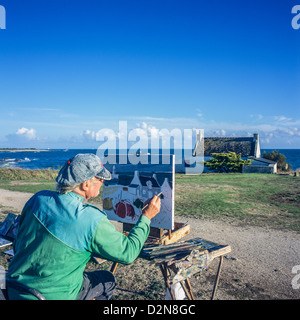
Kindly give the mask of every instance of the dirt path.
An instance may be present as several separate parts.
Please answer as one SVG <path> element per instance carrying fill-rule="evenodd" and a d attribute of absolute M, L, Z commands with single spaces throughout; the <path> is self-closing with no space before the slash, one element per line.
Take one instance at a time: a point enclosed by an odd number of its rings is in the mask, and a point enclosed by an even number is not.
<path fill-rule="evenodd" d="M 292 274 L 292 268 L 297 265 L 300 265 L 300 233 L 275 230 L 258 227 L 243 227 L 227 224 L 223 222 L 189 219 L 189 223 L 191 227 L 191 234 L 187 236 L 190 238 L 199 237 L 222 244 L 227 244 L 231 246 L 232 252 L 225 257 L 222 270 L 218 294 L 218 299 L 300 299 L 300 289 L 297 290 L 292 288 L 292 281 L 296 274 Z M 215 273 L 218 265 L 218 261 L 213 261 Z M 214 279 L 208 270 L 208 277 Z M 175 220 L 179 220 L 185 221 L 179 218 Z"/>
<path fill-rule="evenodd" d="M 27 193 L 0 189 L 0 222 L 4 219 L 8 212 L 11 212 L 16 213 L 21 212 L 22 209 L 27 201 L 32 195 L 31 193 Z"/>
<path fill-rule="evenodd" d="M 300 289 L 293 289 L 292 280 L 297 275 L 292 273 L 292 268 L 300 264 L 300 234 L 295 232 L 275 230 L 267 228 L 247 226 L 243 227 L 223 222 L 189 218 L 188 221 L 191 227 L 191 233 L 184 239 L 199 237 L 222 244 L 227 244 L 231 246 L 232 252 L 225 257 L 222 270 L 219 287 L 216 299 L 300 299 Z M 14 192 L 0 189 L 0 221 L 2 221 L 8 212 L 19 212 L 31 195 L 30 193 Z M 211 291 L 215 273 L 219 262 L 216 260 L 212 262 L 211 267 L 202 273 L 200 279 L 193 279 L 192 284 L 194 292 L 203 291 L 203 296 L 200 298 L 209 298 Z M 188 219 L 181 217 L 176 217 L 176 222 L 186 222 Z M 300 285 L 300 279 L 295 283 Z"/>

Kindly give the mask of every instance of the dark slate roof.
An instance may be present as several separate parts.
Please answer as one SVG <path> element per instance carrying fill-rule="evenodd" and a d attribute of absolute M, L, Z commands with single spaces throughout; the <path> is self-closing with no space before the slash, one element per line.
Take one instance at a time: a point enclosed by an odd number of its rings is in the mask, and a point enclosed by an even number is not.
<path fill-rule="evenodd" d="M 276 164 L 278 162 L 267 159 L 263 158 L 259 158 L 249 157 L 249 159 L 252 159 L 256 161 L 266 163 L 272 165 Z"/>
<path fill-rule="evenodd" d="M 121 185 L 125 186 L 129 186 L 130 185 L 133 178 L 133 175 L 119 174 L 118 184 Z"/>
<path fill-rule="evenodd" d="M 204 137 L 204 156 L 210 156 L 214 153 L 223 153 L 234 152 L 237 154 L 241 154 L 242 157 L 246 157 L 254 155 L 254 151 L 255 145 L 253 137 Z M 199 145 L 196 145 L 194 153 L 199 154 Z"/>
<path fill-rule="evenodd" d="M 136 187 L 138 185 L 135 185 L 131 184 L 132 180 L 134 176 L 133 175 L 119 174 L 119 178 L 117 179 L 109 180 L 107 184 L 107 185 L 118 184 L 120 185 L 132 187 Z M 142 186 L 146 186 L 146 182 L 150 180 L 152 184 L 152 187 L 160 187 L 156 180 L 152 177 L 148 176 L 142 176 L 142 174 L 139 178 Z"/>
<path fill-rule="evenodd" d="M 141 183 L 144 186 L 146 186 L 146 182 L 150 180 L 152 184 L 152 187 L 159 187 L 159 186 L 156 180 L 152 177 L 143 176 L 139 176 Z"/>

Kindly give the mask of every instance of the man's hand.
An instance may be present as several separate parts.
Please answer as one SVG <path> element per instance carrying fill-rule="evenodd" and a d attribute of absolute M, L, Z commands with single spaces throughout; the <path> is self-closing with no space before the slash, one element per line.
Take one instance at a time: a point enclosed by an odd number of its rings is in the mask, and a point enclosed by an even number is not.
<path fill-rule="evenodd" d="M 161 205 L 161 201 L 159 197 L 155 195 L 150 201 L 151 202 L 145 201 L 147 202 L 143 205 L 148 204 L 144 210 L 142 212 L 143 215 L 147 216 L 150 220 L 158 214 L 160 210 Z"/>

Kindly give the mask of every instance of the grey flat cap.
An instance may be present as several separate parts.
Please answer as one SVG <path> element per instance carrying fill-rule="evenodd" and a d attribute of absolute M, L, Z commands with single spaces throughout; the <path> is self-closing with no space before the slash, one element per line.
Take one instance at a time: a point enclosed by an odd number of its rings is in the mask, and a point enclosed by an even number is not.
<path fill-rule="evenodd" d="M 109 171 L 103 166 L 99 157 L 94 154 L 89 153 L 87 154 L 78 154 L 74 157 L 66 162 L 64 166 L 60 170 L 56 179 L 56 181 L 60 184 L 69 186 L 84 182 L 96 176 L 101 179 L 107 180 L 111 180 L 111 175 Z"/>

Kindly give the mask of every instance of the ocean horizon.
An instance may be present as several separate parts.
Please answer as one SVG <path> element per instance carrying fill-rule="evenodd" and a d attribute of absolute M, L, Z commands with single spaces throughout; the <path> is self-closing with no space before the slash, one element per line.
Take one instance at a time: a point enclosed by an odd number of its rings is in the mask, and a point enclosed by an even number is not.
<path fill-rule="evenodd" d="M 0 168 L 11 168 L 34 169 L 49 169 L 58 170 L 65 162 L 79 153 L 92 153 L 96 154 L 97 149 L 21 149 L 17 149 L 4 150 L 0 151 Z M 264 151 L 269 152 L 276 150 L 287 158 L 286 161 L 292 165 L 293 170 L 300 170 L 300 149 L 261 149 L 261 154 L 262 156 Z M 169 154 L 180 154 L 182 150 L 175 149 L 171 149 Z M 156 151 L 158 154 L 162 154 L 162 150 L 160 149 Z M 122 154 L 126 153 L 126 149 L 119 153 Z M 191 155 L 191 150 L 188 151 Z"/>

